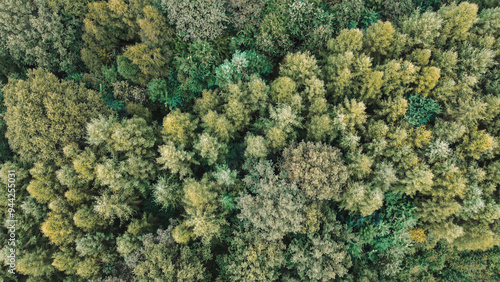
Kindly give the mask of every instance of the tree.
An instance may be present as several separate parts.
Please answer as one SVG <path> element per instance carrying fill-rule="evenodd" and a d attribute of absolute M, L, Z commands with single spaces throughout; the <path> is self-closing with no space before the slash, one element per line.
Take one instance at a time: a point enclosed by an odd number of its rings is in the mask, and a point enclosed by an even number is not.
<path fill-rule="evenodd" d="M 163 0 L 162 5 L 167 12 L 170 23 L 176 26 L 178 34 L 186 40 L 191 40 L 193 41 L 197 39 L 206 40 L 212 40 L 222 34 L 225 27 L 224 24 L 227 20 L 225 13 L 224 5 L 223 1 L 218 0 L 212 1 L 195 1 Z"/>
<path fill-rule="evenodd" d="M 134 19 L 138 16 L 143 7 L 141 1 L 135 0 L 130 5 L 121 0 L 116 0 L 108 3 L 103 1 L 93 2 L 88 5 L 88 12 L 84 20 L 85 33 L 82 37 L 85 43 L 85 47 L 81 52 L 82 59 L 90 70 L 99 71 L 103 65 L 108 65 L 114 61 L 113 51 L 123 42 L 131 41 L 137 38 L 138 26 Z"/>
<path fill-rule="evenodd" d="M 204 134 L 199 135 L 199 139 L 196 142 L 194 146 L 195 151 L 197 151 L 203 159 L 205 159 L 208 165 L 212 165 L 220 161 L 227 152 L 227 146 L 218 142 L 217 138 L 214 137 L 206 133 L 202 133 Z"/>
<path fill-rule="evenodd" d="M 280 166 L 282 170 L 290 181 L 298 186 L 308 198 L 316 200 L 328 200 L 332 199 L 339 200 L 344 184 L 348 178 L 348 169 L 343 163 L 338 149 L 321 143 L 303 142 L 288 147 L 283 150 L 283 161 Z"/>
<path fill-rule="evenodd" d="M 171 112 L 164 118 L 163 123 L 163 128 L 162 133 L 165 140 L 171 141 L 177 144 L 187 146 L 191 145 L 194 141 L 195 135 L 194 131 L 195 131 L 197 127 L 198 119 L 193 119 L 189 113 L 182 113 L 177 109 Z"/>
<path fill-rule="evenodd" d="M 302 126 L 301 122 L 302 118 L 292 109 L 292 107 L 286 104 L 281 104 L 276 107 L 269 107 L 269 111 L 270 119 L 266 121 L 266 126 L 265 133 L 266 137 L 269 147 L 275 151 L 279 150 L 283 148 L 287 145 L 287 140 L 293 140 L 296 136 L 297 132 L 296 130 Z"/>
<path fill-rule="evenodd" d="M 166 209 L 171 208 L 175 208 L 180 205 L 183 196 L 182 185 L 174 175 L 170 175 L 167 177 L 163 177 L 165 176 L 160 177 L 154 187 L 154 193 L 155 201 L 162 205 L 162 207 Z"/>
<path fill-rule="evenodd" d="M 341 207 L 348 210 L 353 213 L 359 213 L 363 216 L 367 216 L 371 215 L 375 211 L 381 208 L 383 204 L 384 194 L 380 188 L 374 188 L 369 184 L 365 184 L 361 182 L 349 182 L 345 191 L 342 196 Z"/>
<path fill-rule="evenodd" d="M 411 95 L 408 99 L 408 109 L 406 114 L 406 118 L 410 124 L 410 125 L 415 126 L 420 126 L 428 123 L 434 120 L 441 111 L 440 106 L 433 100 L 429 98 L 426 98 L 415 95 Z"/>
<path fill-rule="evenodd" d="M 209 42 L 198 39 L 188 45 L 189 57 L 188 55 L 181 57 L 176 57 L 175 62 L 178 71 L 177 78 L 181 85 L 180 84 L 181 89 L 185 91 L 201 93 L 204 90 L 216 84 L 214 72 L 216 66 L 220 64 L 220 59 L 213 45 Z"/>
<path fill-rule="evenodd" d="M 55 268 L 51 264 L 51 251 L 47 250 L 40 249 L 36 249 L 34 252 L 30 252 L 25 254 L 21 260 L 17 264 L 16 270 L 26 275 L 34 277 L 50 277 L 55 272 Z"/>
<path fill-rule="evenodd" d="M 101 114 L 106 114 L 110 111 L 106 108 L 97 93 L 73 82 L 60 81 L 56 76 L 42 69 L 28 71 L 28 78 L 24 80 L 13 80 L 3 88 L 7 109 L 5 118 L 7 125 L 6 135 L 13 150 L 18 153 L 23 160 L 30 161 L 42 161 L 47 162 L 60 159 L 62 155 L 62 148 L 72 142 L 80 142 L 84 135 L 86 123 Z"/>
<path fill-rule="evenodd" d="M 250 134 L 245 137 L 245 142 L 247 146 L 245 152 L 245 157 L 250 158 L 264 158 L 266 157 L 268 153 L 268 149 L 265 138 L 261 136 L 254 136 Z"/>
<path fill-rule="evenodd" d="M 350 255 L 348 254 L 347 245 L 342 239 L 343 235 L 341 234 L 342 226 L 333 218 L 328 218 L 323 224 L 321 230 L 313 233 L 308 233 L 307 236 L 298 236 L 292 241 L 288 247 L 287 252 L 289 259 L 287 263 L 289 269 L 296 271 L 298 276 L 301 280 L 327 281 L 346 276 L 352 264 Z"/>
<path fill-rule="evenodd" d="M 220 205 L 217 200 L 220 195 L 218 192 L 220 189 L 217 184 L 211 181 L 204 174 L 204 178 L 199 182 L 191 178 L 184 181 L 183 191 L 184 193 L 183 201 L 186 212 L 186 219 L 178 226 L 174 229 L 173 234 L 175 241 L 179 243 L 187 243 L 191 237 L 197 238 L 201 238 L 203 243 L 208 244 L 212 239 L 220 237 L 222 230 L 222 226 L 226 224 Z"/>
<path fill-rule="evenodd" d="M 188 152 L 183 150 L 183 146 L 177 148 L 173 142 L 169 141 L 168 143 L 159 147 L 160 157 L 157 161 L 160 164 L 164 164 L 163 169 L 169 169 L 172 173 L 177 174 L 182 178 L 193 173 L 191 169 L 190 164 L 195 161 L 191 159 L 193 158 L 194 152 Z"/>
<path fill-rule="evenodd" d="M 395 32 L 394 28 L 390 22 L 384 22 L 380 21 L 370 26 L 366 31 L 364 38 L 364 46 L 372 56 L 376 60 L 382 61 L 381 60 L 392 52 L 393 44 L 395 40 L 394 36 Z"/>
<path fill-rule="evenodd" d="M 215 69 L 216 81 L 217 85 L 223 87 L 230 83 L 237 83 L 241 80 L 248 81 L 251 77 L 251 75 L 262 76 L 266 76 L 272 72 L 272 64 L 268 61 L 267 57 L 259 54 L 254 51 L 245 51 L 243 52 L 236 50 L 232 57 L 231 61 L 226 59 L 223 64 L 222 64 Z"/>
<path fill-rule="evenodd" d="M 210 274 L 204 265 L 205 259 L 198 246 L 191 247 L 176 244 L 171 235 L 172 227 L 165 229 L 158 229 L 155 234 L 149 233 L 142 236 L 135 250 L 124 256 L 132 270 L 136 278 L 148 280 L 148 279 L 168 281 L 198 281 L 210 278 Z"/>
<path fill-rule="evenodd" d="M 239 230 L 234 232 L 230 238 L 227 238 L 227 243 L 230 247 L 228 253 L 217 258 L 217 262 L 221 272 L 220 277 L 226 280 L 235 281 L 240 281 L 244 280 L 253 281 L 275 281 L 279 279 L 282 267 L 285 262 L 285 244 L 280 240 L 267 240 L 258 235 L 253 233 L 249 230 Z"/>
<path fill-rule="evenodd" d="M 262 13 L 264 9 L 266 2 L 262 0 L 228 0 L 227 3 L 227 15 L 231 15 L 228 18 L 231 23 L 238 29 L 242 29 L 248 26 L 253 26 L 257 27 L 261 21 L 262 17 Z"/>
<path fill-rule="evenodd" d="M 270 241 L 282 239 L 286 234 L 300 232 L 305 229 L 306 199 L 298 188 L 296 184 L 289 184 L 281 177 L 274 174 L 273 167 L 269 161 L 261 161 L 257 163 L 248 163 L 247 166 L 249 172 L 244 179 L 247 189 L 253 194 L 245 194 L 238 198 L 238 208 L 242 211 L 238 216 L 241 220 L 249 222 L 262 238 Z"/>
<path fill-rule="evenodd" d="M 477 5 L 465 2 L 457 6 L 455 3 L 451 5 L 443 7 L 437 12 L 439 16 L 444 19 L 444 23 L 442 27 L 442 32 L 440 37 L 438 41 L 441 44 L 449 44 L 449 46 L 466 39 L 470 29 L 477 20 L 477 13 L 478 9 Z"/>
<path fill-rule="evenodd" d="M 81 70 L 81 61 L 79 54 L 82 47 L 80 28 L 81 20 L 71 17 L 65 17 L 55 11 L 51 11 L 47 5 L 46 1 L 40 0 L 21 1 L 15 0 L 10 0 L 5 2 L 0 11 L 0 39 L 0 46 L 6 49 L 19 66 L 44 68 L 55 73 L 65 73 L 69 74 Z"/>

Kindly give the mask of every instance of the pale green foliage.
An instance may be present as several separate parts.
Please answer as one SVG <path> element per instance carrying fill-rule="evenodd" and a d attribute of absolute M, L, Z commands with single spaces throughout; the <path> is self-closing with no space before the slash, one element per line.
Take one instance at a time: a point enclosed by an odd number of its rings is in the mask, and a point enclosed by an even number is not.
<path fill-rule="evenodd" d="M 76 211 L 73 215 L 72 220 L 77 227 L 87 232 L 96 230 L 110 224 L 116 219 L 123 221 L 128 220 L 137 213 L 141 200 L 141 194 L 151 185 L 151 181 L 155 178 L 157 169 L 154 163 L 157 155 L 153 149 L 157 140 L 152 127 L 148 126 L 144 119 L 136 117 L 120 121 L 114 116 L 102 117 L 98 119 L 93 119 L 87 125 L 87 147 L 81 151 L 76 143 L 71 143 L 63 149 L 68 165 L 64 165 L 56 174 L 59 183 L 63 185 L 65 192 L 63 193 L 69 204 L 74 205 Z M 60 211 L 70 209 L 64 206 L 65 202 L 58 199 L 50 203 L 49 207 L 55 211 Z M 88 256 L 82 264 L 100 264 L 104 257 L 90 261 Z M 99 272 L 98 268 L 91 273 L 85 273 L 92 276 Z"/>
<path fill-rule="evenodd" d="M 296 110 L 300 110 L 301 106 L 301 97 L 298 95 L 296 82 L 290 78 L 285 76 L 281 76 L 272 82 L 271 87 L 271 93 L 270 97 L 272 102 L 276 104 L 285 103 L 290 105 Z"/>
<path fill-rule="evenodd" d="M 332 199 L 339 200 L 344 184 L 348 177 L 348 171 L 341 158 L 339 149 L 320 143 L 303 142 L 283 149 L 283 161 L 280 168 L 285 172 L 288 179 L 302 190 L 306 196 L 312 199 L 323 200 L 327 200 Z"/>
<path fill-rule="evenodd" d="M 281 104 L 276 108 L 270 106 L 269 110 L 270 114 L 270 120 L 266 129 L 265 132 L 269 147 L 274 150 L 278 150 L 286 146 L 287 139 L 293 139 L 296 132 L 296 128 L 301 128 L 301 117 L 296 114 L 293 110 L 291 106 L 285 104 Z"/>
<path fill-rule="evenodd" d="M 401 119 L 406 115 L 408 108 L 408 100 L 401 97 L 395 98 L 389 98 L 380 102 L 380 104 L 383 108 L 376 113 L 381 116 L 386 116 L 386 120 L 391 123 L 395 122 Z"/>
<path fill-rule="evenodd" d="M 407 194 L 411 196 L 415 195 L 418 192 L 425 194 L 429 194 L 432 189 L 434 175 L 428 167 L 424 166 L 420 166 L 411 170 L 406 172 L 406 177 L 400 181 L 404 184 L 403 191 Z"/>
<path fill-rule="evenodd" d="M 16 263 L 16 271 L 28 276 L 36 277 L 39 279 L 43 277 L 50 277 L 56 270 L 52 265 L 47 263 L 50 259 L 51 251 L 38 248 L 32 252 L 24 252 L 22 257 Z"/>
<path fill-rule="evenodd" d="M 470 187 L 469 191 L 463 201 L 460 212 L 461 217 L 465 219 L 477 218 L 479 213 L 483 212 L 485 210 L 486 206 L 485 202 L 482 196 L 483 192 L 476 184 Z"/>
<path fill-rule="evenodd" d="M 308 111 L 309 109 L 309 115 L 317 115 L 325 113 L 328 109 L 328 105 L 325 97 L 326 95 L 326 90 L 324 84 L 324 82 L 317 77 L 313 76 L 305 81 L 305 89 L 301 94 L 309 104 Z"/>
<path fill-rule="evenodd" d="M 284 76 L 290 78 L 300 86 L 305 84 L 307 80 L 320 75 L 320 71 L 316 61 L 315 57 L 308 52 L 296 52 L 298 53 L 287 54 L 280 65 L 280 76 Z"/>
<path fill-rule="evenodd" d="M 54 166 L 44 164 L 40 162 L 36 162 L 30 172 L 33 179 L 29 182 L 31 183 L 26 188 L 32 198 L 36 199 L 40 203 L 48 203 L 56 199 L 57 195 L 61 192 L 62 188 L 57 181 L 55 170 Z"/>
<path fill-rule="evenodd" d="M 218 193 L 217 192 L 217 185 L 205 178 L 200 182 L 193 179 L 185 180 L 183 189 L 184 193 L 183 201 L 187 216 L 183 223 L 175 228 L 173 231 L 179 233 L 183 227 L 189 235 L 194 237 L 201 238 L 203 242 L 208 243 L 213 239 L 220 236 L 222 226 L 226 224 L 219 211 L 219 206 L 217 202 Z M 179 243 L 187 243 L 186 240 L 182 240 L 180 236 L 174 236 L 174 239 Z"/>
<path fill-rule="evenodd" d="M 123 221 L 130 219 L 134 215 L 135 211 L 133 207 L 128 204 L 126 200 L 130 199 L 124 199 L 125 197 L 118 194 L 104 194 L 97 198 L 94 206 L 94 210 L 106 220 L 111 221 L 117 218 Z"/>
<path fill-rule="evenodd" d="M 215 70 L 217 84 L 222 87 L 226 86 L 229 83 L 235 83 L 243 79 L 247 80 L 249 75 L 248 72 L 249 60 L 249 56 L 246 52 L 242 52 L 238 50 L 236 50 L 232 57 L 231 61 L 226 59 L 222 65 L 218 66 Z"/>
<path fill-rule="evenodd" d="M 265 108 L 268 102 L 269 88 L 266 84 L 261 78 L 255 76 L 251 76 L 250 80 L 246 85 L 248 94 L 245 97 L 244 101 L 248 101 L 251 111 L 255 112 Z"/>
<path fill-rule="evenodd" d="M 464 230 L 465 234 L 454 241 L 453 244 L 458 250 L 486 250 L 491 248 L 496 245 L 500 244 L 500 239 L 497 233 L 492 230 L 488 225 L 482 224 L 475 224 L 466 224 Z M 496 214 L 500 213 L 496 207 Z"/>
<path fill-rule="evenodd" d="M 236 130 L 233 124 L 229 121 L 225 115 L 219 114 L 216 112 L 211 110 L 201 118 L 202 122 L 202 126 L 207 127 L 207 132 L 215 136 L 222 142 L 228 142 L 232 138 L 234 133 Z"/>
<path fill-rule="evenodd" d="M 336 106 L 336 112 L 343 124 L 345 124 L 349 131 L 354 132 L 356 127 L 365 123 L 367 119 L 367 116 L 365 112 L 366 108 L 365 104 L 363 102 L 359 102 L 354 99 L 351 100 L 345 99 L 343 104 Z"/>
<path fill-rule="evenodd" d="M 402 96 L 412 89 L 410 85 L 415 81 L 417 77 L 416 75 L 420 68 L 414 65 L 412 62 L 400 59 L 401 60 L 392 60 L 383 65 L 383 72 L 384 74 L 383 79 L 382 92 L 386 95 L 396 98 Z"/>
<path fill-rule="evenodd" d="M 363 33 L 358 29 L 343 29 L 338 36 L 334 39 L 330 39 L 327 46 L 328 50 L 334 53 L 344 53 L 348 51 L 355 52 L 361 50 L 363 42 L 362 43 Z"/>
<path fill-rule="evenodd" d="M 498 6 L 497 8 L 485 9 L 480 13 L 478 21 L 474 27 L 478 34 L 483 35 L 491 35 L 497 38 L 500 36 L 500 9 Z"/>
<path fill-rule="evenodd" d="M 162 132 L 165 140 L 174 142 L 176 144 L 181 144 L 185 146 L 190 145 L 194 141 L 195 135 L 194 131 L 197 127 L 198 119 L 193 119 L 189 113 L 182 113 L 177 109 L 168 114 L 163 121 L 163 127 Z"/>
<path fill-rule="evenodd" d="M 305 239 L 294 239 L 290 244 L 287 251 L 290 256 L 290 260 L 289 264 L 295 268 L 301 280 L 322 281 L 330 281 L 337 278 L 344 277 L 347 273 L 352 264 L 350 255 L 348 253 L 346 244 L 340 240 L 342 226 L 333 219 L 326 219 L 331 222 L 324 223 L 320 231 L 313 233 L 309 233 Z"/>
<path fill-rule="evenodd" d="M 372 188 L 370 184 L 365 184 L 361 182 L 349 182 L 342 196 L 341 207 L 350 211 L 354 213 L 359 213 L 363 216 L 369 216 L 375 211 L 382 207 L 383 203 L 384 195 L 382 191 L 378 188 Z"/>
<path fill-rule="evenodd" d="M 461 69 L 464 82 L 469 86 L 473 86 L 477 83 L 479 78 L 486 73 L 488 69 L 495 65 L 495 51 L 488 49 L 491 47 L 482 48 L 472 47 L 470 44 L 462 49 L 460 53 L 461 61 Z"/>
<path fill-rule="evenodd" d="M 487 110 L 488 104 L 481 99 L 473 98 L 468 98 L 464 99 L 458 99 L 458 105 L 452 110 L 454 110 L 451 114 L 457 121 L 464 125 L 468 127 L 473 127 L 477 125 L 479 121 L 484 120 L 485 116 Z"/>
<path fill-rule="evenodd" d="M 74 241 L 76 233 L 71 219 L 65 216 L 58 213 L 53 212 L 49 212 L 48 217 L 41 225 L 41 230 L 44 235 L 49 238 L 52 243 L 58 246 L 63 245 L 67 245 Z"/>
<path fill-rule="evenodd" d="M 213 176 L 216 180 L 219 185 L 228 187 L 235 184 L 237 180 L 237 175 L 238 171 L 229 169 L 227 165 L 217 165 L 215 170 L 212 174 Z"/>
<path fill-rule="evenodd" d="M 201 95 L 202 96 L 195 100 L 194 111 L 200 115 L 201 116 L 205 115 L 206 114 L 210 111 L 216 108 L 221 102 L 221 96 L 219 91 L 215 90 L 208 90 L 204 89 L 201 94 Z"/>
<path fill-rule="evenodd" d="M 83 256 L 96 255 L 105 251 L 104 241 L 109 240 L 103 233 L 98 232 L 94 234 L 88 233 L 83 237 L 79 238 L 75 240 L 76 245 L 75 250 L 80 254 L 78 255 Z"/>
<path fill-rule="evenodd" d="M 443 221 L 447 220 L 451 216 L 455 214 L 460 210 L 461 206 L 456 200 L 446 200 L 435 198 L 427 200 L 422 200 L 417 207 L 422 221 L 432 223 L 444 223 Z M 453 237 L 446 240 L 450 241 L 449 242 L 453 241 Z M 434 228 L 430 228 L 431 230 Z"/>
<path fill-rule="evenodd" d="M 133 268 L 133 272 L 140 281 L 146 281 L 150 280 L 155 281 L 201 281 L 210 279 L 210 274 L 206 271 L 201 254 L 193 248 L 176 244 L 172 237 L 172 231 L 170 226 L 167 230 L 158 229 L 155 234 L 150 233 L 142 236 L 138 250 L 125 257 L 125 258 Z"/>
<path fill-rule="evenodd" d="M 355 149 L 359 147 L 360 143 L 361 137 L 352 133 L 349 132 L 340 137 L 339 144 L 339 146 L 343 149 L 350 151 L 354 151 Z"/>
<path fill-rule="evenodd" d="M 233 56 L 231 63 L 227 60 L 221 65 L 216 69 L 216 75 L 219 82 L 218 84 L 221 86 L 228 82 L 232 80 L 233 73 L 241 73 L 242 69 L 247 67 L 248 62 L 245 57 L 245 53 L 240 53 L 238 50 Z"/>
<path fill-rule="evenodd" d="M 249 134 L 247 134 L 245 138 L 246 148 L 245 153 L 245 157 L 248 158 L 264 158 L 267 156 L 268 152 L 268 146 L 265 138 L 261 136 L 256 136 Z"/>
<path fill-rule="evenodd" d="M 60 159 L 62 155 L 62 148 L 72 142 L 77 142 L 82 140 L 85 130 L 86 123 L 100 114 L 109 113 L 101 99 L 97 93 L 73 82 L 60 81 L 56 76 L 42 69 L 29 70 L 27 80 L 13 80 L 3 88 L 7 110 L 5 116 L 7 127 L 6 136 L 9 140 L 10 147 L 19 154 L 23 160 L 32 161 L 52 161 Z"/>
<path fill-rule="evenodd" d="M 181 203 L 182 195 L 182 186 L 178 181 L 172 174 L 167 177 L 160 177 L 154 187 L 154 198 L 156 202 L 162 205 L 165 209 L 171 208 L 175 208 Z"/>
<path fill-rule="evenodd" d="M 223 256 L 218 262 L 222 271 L 221 276 L 228 281 L 277 281 L 280 275 L 280 268 L 285 264 L 285 255 L 284 257 L 285 245 L 281 240 L 266 240 L 254 232 L 244 231 L 235 231 L 233 235 L 228 242 L 230 245 L 228 254 Z"/>
<path fill-rule="evenodd" d="M 212 165 L 220 160 L 227 152 L 227 146 L 218 142 L 217 138 L 214 137 L 207 133 L 202 133 L 197 140 L 194 145 L 194 149 L 199 153 L 201 157 L 205 159 L 209 165 Z"/>
<path fill-rule="evenodd" d="M 168 18 L 171 24 L 175 25 L 178 34 L 186 40 L 193 40 L 197 39 L 206 40 L 212 40 L 222 34 L 225 28 L 224 24 L 227 20 L 224 7 L 224 2 L 219 0 L 209 1 L 201 1 L 191 0 L 187 1 L 173 0 L 162 0 L 161 2 L 168 14 Z"/>
<path fill-rule="evenodd" d="M 432 142 L 427 151 L 426 155 L 431 163 L 433 163 L 439 160 L 445 160 L 450 155 L 452 151 L 449 147 L 449 144 L 445 142 L 438 139 L 433 142 Z"/>
<path fill-rule="evenodd" d="M 89 144 L 97 146 L 102 145 L 112 152 L 124 152 L 127 156 L 140 155 L 149 155 L 148 149 L 153 147 L 156 141 L 152 128 L 148 126 L 146 121 L 142 118 L 134 117 L 130 119 L 119 122 L 116 117 L 112 116 L 106 118 L 101 116 L 99 119 L 92 119 L 87 125 L 87 140 Z"/>
<path fill-rule="evenodd" d="M 372 182 L 375 188 L 379 188 L 384 192 L 388 190 L 399 180 L 396 174 L 397 172 L 392 163 L 388 162 L 378 162 L 375 166 Z"/>
<path fill-rule="evenodd" d="M 250 125 L 253 114 L 258 111 L 262 114 L 267 105 L 268 88 L 262 79 L 255 75 L 252 75 L 247 82 L 238 81 L 237 83 L 229 83 L 223 87 L 223 92 L 213 91 L 203 91 L 202 96 L 196 100 L 194 109 L 202 118 L 202 126 L 206 128 L 209 133 L 217 137 L 220 141 L 225 142 L 234 137 L 234 133 L 238 131 L 242 131 Z"/>
<path fill-rule="evenodd" d="M 108 223 L 103 221 L 101 215 L 97 213 L 94 209 L 92 209 L 87 206 L 81 206 L 74 214 L 73 219 L 74 225 L 86 232 L 96 230 L 104 226 Z"/>
<path fill-rule="evenodd" d="M 347 52 L 336 55 L 333 55 L 327 58 L 326 78 L 329 78 L 327 85 L 327 89 L 333 93 L 334 97 L 339 97 L 344 90 L 349 84 L 351 79 L 353 76 L 352 72 L 349 68 L 351 67 L 354 62 L 354 53 L 351 51 L 345 51 Z"/>
<path fill-rule="evenodd" d="M 443 24 L 443 20 L 435 13 L 429 11 L 421 14 L 419 13 L 414 13 L 406 20 L 401 23 L 402 27 L 401 32 L 408 35 L 408 43 L 409 47 L 417 46 L 428 49 L 434 46 L 436 38 L 440 37 L 441 33 L 441 29 Z"/>
<path fill-rule="evenodd" d="M 242 220 L 250 222 L 256 230 L 261 238 L 271 241 L 281 239 L 289 233 L 295 233 L 299 232 L 304 228 L 306 211 L 305 198 L 297 185 L 287 183 L 282 177 L 275 175 L 273 165 L 269 162 L 261 161 L 257 163 L 248 163 L 247 165 L 249 172 L 244 179 L 246 186 L 255 196 L 248 194 L 241 196 L 238 200 L 238 206 L 242 212 L 237 216 Z"/>
<path fill-rule="evenodd" d="M 169 169 L 172 173 L 177 174 L 182 178 L 192 173 L 190 166 L 191 162 L 193 162 L 192 158 L 195 152 L 188 152 L 183 150 L 183 145 L 179 148 L 176 147 L 175 144 L 170 141 L 167 143 L 159 147 L 160 156 L 161 157 L 157 159 L 158 163 L 163 165 L 163 169 Z"/>
<path fill-rule="evenodd" d="M 425 66 L 429 64 L 429 60 L 431 56 L 431 52 L 433 52 L 429 49 L 415 49 L 410 56 L 410 60 L 420 67 Z"/>
<path fill-rule="evenodd" d="M 230 84 L 228 87 L 227 103 L 224 106 L 225 113 L 229 120 L 234 124 L 235 130 L 241 130 L 247 126 L 249 122 L 251 117 L 250 112 L 251 110 L 249 106 L 245 101 L 245 97 L 246 91 L 241 91 L 241 89 L 238 85 L 234 84 Z"/>
<path fill-rule="evenodd" d="M 384 72 L 372 69 L 372 58 L 364 54 L 356 54 L 351 51 L 346 51 L 345 53 L 337 54 L 333 54 L 327 57 L 327 64 L 325 68 L 325 80 L 327 88 L 331 94 L 335 102 L 340 102 L 342 98 L 351 95 L 357 99 L 363 99 L 369 101 L 375 100 L 379 97 L 383 83 L 383 78 Z"/>
<path fill-rule="evenodd" d="M 367 176 L 372 172 L 373 158 L 363 153 L 359 149 L 349 153 L 346 157 L 348 161 L 348 166 L 350 175 L 358 179 L 361 179 Z"/>
<path fill-rule="evenodd" d="M 333 122 L 329 114 L 324 114 L 322 115 L 318 115 L 312 116 L 309 122 L 306 126 L 308 133 L 309 138 L 315 141 L 325 141 L 328 137 L 328 136 L 332 134 L 333 128 Z"/>
<path fill-rule="evenodd" d="M 440 77 L 440 69 L 435 67 L 423 67 L 418 82 L 418 86 L 414 89 L 423 96 L 426 97 L 431 90 L 436 86 Z"/>
<path fill-rule="evenodd" d="M 450 144 L 457 142 L 457 141 L 466 133 L 467 129 L 464 125 L 460 124 L 462 123 L 445 121 L 438 118 L 435 123 L 433 130 L 433 135 L 441 140 Z"/>

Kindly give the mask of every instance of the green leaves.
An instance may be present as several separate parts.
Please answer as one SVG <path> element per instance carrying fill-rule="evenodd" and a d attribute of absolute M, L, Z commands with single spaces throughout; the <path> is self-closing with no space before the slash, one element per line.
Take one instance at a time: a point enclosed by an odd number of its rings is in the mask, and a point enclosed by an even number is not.
<path fill-rule="evenodd" d="M 417 127 L 428 123 L 433 121 L 441 112 L 441 107 L 432 99 L 412 94 L 408 99 L 408 108 L 405 119 L 409 122 L 410 125 Z"/>

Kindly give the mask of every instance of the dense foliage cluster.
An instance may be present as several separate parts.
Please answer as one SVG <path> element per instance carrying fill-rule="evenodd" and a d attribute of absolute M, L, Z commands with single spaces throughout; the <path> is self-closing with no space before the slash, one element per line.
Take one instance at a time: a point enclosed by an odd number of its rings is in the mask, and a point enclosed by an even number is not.
<path fill-rule="evenodd" d="M 500 11 L 497 1 L 363 0 L 161 0 L 3 0 L 0 5 L 0 188 L 5 196 L 0 203 L 0 216 L 6 219 L 13 208 L 16 216 L 15 273 L 0 271 L 0 281 L 437 281 L 499 281 L 500 277 Z M 2 268 L 9 268 L 10 245 L 0 245 Z M 15 170 L 15 200 L 7 201 L 11 173 Z M 0 241 L 8 242 L 10 234 L 5 227 L 0 234 Z"/>

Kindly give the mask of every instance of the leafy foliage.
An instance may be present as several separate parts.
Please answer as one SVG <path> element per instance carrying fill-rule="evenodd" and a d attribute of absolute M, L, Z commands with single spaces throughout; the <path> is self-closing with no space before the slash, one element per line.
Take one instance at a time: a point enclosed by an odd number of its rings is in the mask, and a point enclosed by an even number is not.
<path fill-rule="evenodd" d="M 15 209 L 16 231 L 16 274 L 0 271 L 0 281 L 420 281 L 499 281 L 500 210 L 498 189 L 500 181 L 499 11 L 497 1 L 369 0 L 188 0 L 4 0 L 0 5 L 0 179 L 0 188 L 10 198 L 0 203 L 0 218 L 8 218 Z M 7 243 L 0 250 L 2 261 L 8 266 L 10 247 Z M 9 229 L 2 229 L 0 241 L 11 242 Z"/>
<path fill-rule="evenodd" d="M 62 154 L 62 148 L 72 142 L 80 142 L 83 137 L 86 123 L 99 115 L 109 113 L 97 93 L 73 82 L 60 81 L 56 76 L 42 69 L 28 71 L 28 80 L 13 80 L 3 88 L 5 99 L 6 110 L 5 119 L 7 126 L 6 136 L 9 140 L 10 147 L 19 154 L 22 159 L 28 161 L 50 161 L 59 159 Z"/>
<path fill-rule="evenodd" d="M 434 120 L 438 115 L 441 111 L 441 107 L 433 100 L 431 98 L 427 98 L 416 95 L 411 95 L 408 99 L 408 109 L 406 115 L 406 119 L 410 125 L 415 126 L 419 126 L 424 125 Z"/>

